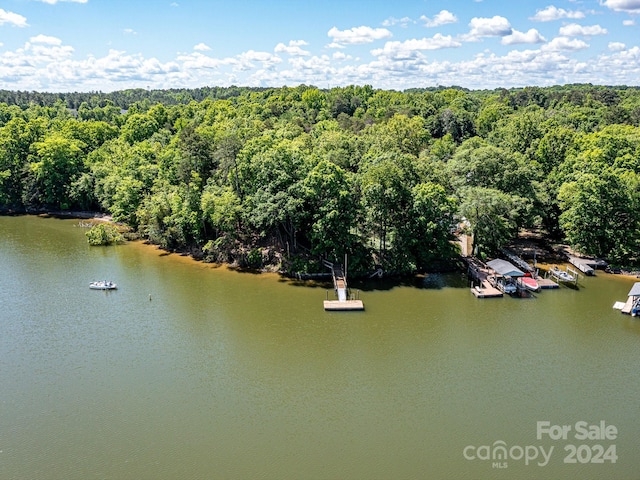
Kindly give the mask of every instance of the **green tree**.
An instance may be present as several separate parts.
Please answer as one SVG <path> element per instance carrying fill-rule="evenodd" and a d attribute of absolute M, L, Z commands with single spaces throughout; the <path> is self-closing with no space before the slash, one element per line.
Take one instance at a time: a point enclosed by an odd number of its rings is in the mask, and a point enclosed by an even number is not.
<path fill-rule="evenodd" d="M 29 172 L 31 188 L 26 193 L 25 203 L 31 205 L 44 205 L 57 206 L 63 209 L 69 208 L 68 199 L 68 191 L 71 183 L 83 170 L 83 144 L 79 141 L 66 138 L 58 134 L 53 134 L 42 141 L 34 143 L 32 149 L 33 153 L 30 158 Z"/>
<path fill-rule="evenodd" d="M 307 167 L 304 153 L 300 151 L 291 140 L 283 140 L 273 147 L 252 158 L 250 163 L 246 169 L 240 168 L 242 177 L 239 181 L 245 185 L 250 185 L 245 200 L 248 210 L 249 221 L 254 225 L 263 236 L 271 234 L 275 235 L 281 245 L 288 244 L 291 251 L 296 251 L 298 231 L 305 217 L 302 181 L 307 176 Z"/>
<path fill-rule="evenodd" d="M 311 218 L 310 237 L 312 245 L 312 253 L 330 258 L 342 258 L 343 254 L 350 253 L 356 241 L 356 237 L 353 232 L 357 219 L 357 203 L 354 193 L 354 187 L 350 177 L 342 168 L 326 160 L 322 160 L 311 170 L 303 182 L 306 207 L 310 213 Z"/>
<path fill-rule="evenodd" d="M 390 153 L 370 160 L 363 167 L 361 179 L 361 198 L 365 219 L 365 231 L 373 238 L 377 238 L 378 242 L 377 254 L 379 263 L 392 270 L 406 270 L 412 268 L 411 259 L 406 256 L 407 252 L 400 246 L 396 249 L 393 242 L 397 237 L 405 238 L 401 231 L 407 228 L 408 222 L 407 216 L 412 202 L 411 190 L 415 183 L 415 175 L 412 168 L 412 160 L 411 156 L 394 153 Z"/>
<path fill-rule="evenodd" d="M 240 199 L 232 188 L 228 186 L 224 187 L 220 187 L 216 185 L 208 185 L 202 193 L 201 202 L 201 208 L 205 219 L 220 233 L 226 235 L 235 237 L 239 234 L 242 211 L 242 205 Z"/>
<path fill-rule="evenodd" d="M 477 136 L 464 142 L 458 149 L 446 166 L 446 170 L 450 177 L 450 181 L 456 190 L 471 186 L 475 187 L 494 188 L 507 193 L 519 195 L 533 200 L 535 196 L 533 188 L 533 182 L 541 177 L 538 164 L 527 160 L 519 153 L 490 145 Z"/>
<path fill-rule="evenodd" d="M 116 243 L 122 242 L 124 239 L 118 230 L 114 225 L 106 224 L 97 224 L 90 228 L 85 234 L 87 238 L 89 245 L 94 246 L 110 245 Z"/>
<path fill-rule="evenodd" d="M 153 117 L 147 114 L 134 113 L 128 115 L 127 119 L 122 127 L 121 132 L 122 137 L 131 145 L 150 138 L 159 129 L 159 125 Z"/>
<path fill-rule="evenodd" d="M 457 210 L 457 203 L 454 198 L 447 196 L 445 188 L 441 185 L 430 182 L 417 184 L 412 190 L 413 203 L 411 207 L 410 224 L 411 229 L 407 230 L 408 236 L 404 242 L 414 258 L 418 269 L 423 270 L 433 266 L 433 262 L 450 259 L 457 253 L 452 242 L 452 228 L 454 224 L 454 216 Z"/>
<path fill-rule="evenodd" d="M 34 177 L 30 177 L 29 160 L 32 144 L 42 139 L 46 133 L 47 122 L 39 118 L 27 121 L 17 116 L 7 122 L 0 130 L 0 200 L 4 205 L 15 206 L 23 206 L 23 191 L 25 190 L 27 181 L 32 182 Z"/>
<path fill-rule="evenodd" d="M 611 257 L 617 260 L 626 259 L 638 254 L 639 228 L 636 197 L 628 189 L 629 185 L 619 171 L 608 167 L 597 173 L 581 173 L 576 175 L 575 180 L 563 184 L 559 192 L 558 197 L 562 211 L 560 218 L 560 225 L 571 245 L 582 253 L 599 257 Z M 637 179 L 633 182 L 637 188 Z"/>
<path fill-rule="evenodd" d="M 526 207 L 526 201 L 520 197 L 508 194 L 495 189 L 482 187 L 471 187 L 462 192 L 462 200 L 460 206 L 460 214 L 469 221 L 474 238 L 473 250 L 479 254 L 494 254 L 516 236 L 522 212 Z"/>

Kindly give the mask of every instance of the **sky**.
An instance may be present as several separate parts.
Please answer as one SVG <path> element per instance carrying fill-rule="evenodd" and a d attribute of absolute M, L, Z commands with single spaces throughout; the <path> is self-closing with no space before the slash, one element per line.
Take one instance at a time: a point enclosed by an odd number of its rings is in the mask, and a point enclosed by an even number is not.
<path fill-rule="evenodd" d="M 322 88 L 351 85 L 370 85 L 375 88 L 401 90 L 418 87 L 457 86 L 473 89 L 488 89 L 587 83 L 602 85 L 640 85 L 640 0 L 180 0 L 0 0 L 0 89 L 57 92 L 113 91 L 131 88 L 157 89 L 240 86 L 271 87 L 310 85 Z"/>

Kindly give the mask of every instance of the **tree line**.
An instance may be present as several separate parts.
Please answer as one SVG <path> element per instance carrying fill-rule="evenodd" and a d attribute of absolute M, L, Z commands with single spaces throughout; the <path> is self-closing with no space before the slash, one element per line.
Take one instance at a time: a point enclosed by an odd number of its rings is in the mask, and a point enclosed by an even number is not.
<path fill-rule="evenodd" d="M 472 91 L 459 88 L 412 89 L 403 92 L 375 89 L 366 85 L 325 89 L 303 86 L 262 89 L 234 87 L 187 90 L 132 90 L 112 93 L 60 94 L 0 91 L 0 205 L 5 208 L 105 211 L 163 249 L 188 251 L 207 260 L 256 267 L 272 264 L 289 271 L 322 271 L 321 258 L 339 259 L 348 253 L 351 271 L 364 273 L 378 267 L 404 273 L 436 268 L 456 256 L 453 235 L 463 229 L 473 233 L 477 253 L 490 256 L 525 228 L 542 229 L 549 238 L 566 241 L 582 253 L 629 265 L 637 263 L 640 242 L 640 92 L 637 88 L 584 85 Z"/>

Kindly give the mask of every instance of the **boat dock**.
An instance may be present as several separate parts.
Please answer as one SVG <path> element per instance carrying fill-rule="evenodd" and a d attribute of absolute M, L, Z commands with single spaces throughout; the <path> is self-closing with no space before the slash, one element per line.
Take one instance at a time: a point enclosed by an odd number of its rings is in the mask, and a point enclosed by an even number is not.
<path fill-rule="evenodd" d="M 477 283 L 477 285 L 472 285 L 470 292 L 477 298 L 496 298 L 503 297 L 503 292 L 491 285 L 488 280 L 489 270 L 484 264 L 477 259 L 470 257 L 465 257 L 468 267 L 468 272 L 471 279 L 472 283 Z"/>
<path fill-rule="evenodd" d="M 568 259 L 570 263 L 579 269 L 583 274 L 590 276 L 595 275 L 595 270 L 599 268 L 606 268 L 607 262 L 603 260 L 592 259 L 568 255 Z"/>
<path fill-rule="evenodd" d="M 632 287 L 628 294 L 628 298 L 626 302 L 615 302 L 613 308 L 618 309 L 624 314 L 636 316 L 640 313 L 640 282 L 636 282 Z"/>
<path fill-rule="evenodd" d="M 476 298 L 492 298 L 503 297 L 504 293 L 498 288 L 494 277 L 495 269 L 475 258 L 471 257 L 463 257 L 468 267 L 468 274 L 472 282 L 471 291 Z M 559 284 L 548 276 L 545 279 L 537 275 L 537 270 L 532 275 L 537 282 L 540 289 L 555 289 L 559 288 Z M 530 293 L 522 285 L 518 285 L 518 292 L 521 296 L 525 293 Z"/>
<path fill-rule="evenodd" d="M 329 300 L 327 291 L 327 298 L 324 302 L 324 309 L 328 311 L 359 311 L 364 310 L 364 304 L 356 295 L 350 294 L 347 285 L 346 276 L 341 265 L 337 265 L 327 261 L 323 262 L 327 268 L 331 268 L 332 272 L 332 277 L 334 286 L 334 290 L 338 298 L 337 300 Z"/>
<path fill-rule="evenodd" d="M 536 279 L 541 289 L 555 289 L 559 288 L 559 284 L 548 278 L 541 278 L 539 277 Z"/>

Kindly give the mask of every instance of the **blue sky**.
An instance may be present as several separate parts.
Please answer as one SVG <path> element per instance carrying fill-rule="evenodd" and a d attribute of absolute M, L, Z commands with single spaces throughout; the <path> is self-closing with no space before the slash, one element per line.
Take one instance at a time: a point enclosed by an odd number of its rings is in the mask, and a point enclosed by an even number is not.
<path fill-rule="evenodd" d="M 321 0 L 209 0 L 1 0 L 0 5 L 0 89 L 61 92 L 76 91 L 109 91 L 131 88 L 192 88 L 204 86 L 295 86 L 303 83 L 324 88 L 354 84 L 389 89 L 457 85 L 473 89 L 578 83 L 640 85 L 640 0 Z"/>

